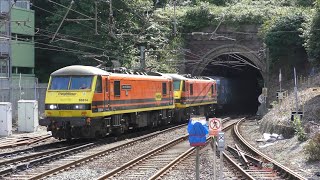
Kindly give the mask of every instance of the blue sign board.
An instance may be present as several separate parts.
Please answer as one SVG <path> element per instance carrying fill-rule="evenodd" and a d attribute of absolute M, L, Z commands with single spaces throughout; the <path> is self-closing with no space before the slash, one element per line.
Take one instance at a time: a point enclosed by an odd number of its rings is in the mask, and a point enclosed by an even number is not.
<path fill-rule="evenodd" d="M 190 146 L 201 146 L 205 145 L 206 141 L 206 137 L 208 133 L 208 128 L 206 124 L 207 123 L 203 123 L 200 121 L 194 121 L 191 119 L 190 118 L 188 125 L 189 140 Z"/>

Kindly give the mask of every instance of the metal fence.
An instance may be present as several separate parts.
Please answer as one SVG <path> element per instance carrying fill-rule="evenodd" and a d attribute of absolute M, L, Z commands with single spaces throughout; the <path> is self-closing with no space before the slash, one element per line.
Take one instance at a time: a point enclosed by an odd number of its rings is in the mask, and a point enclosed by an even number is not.
<path fill-rule="evenodd" d="M 38 102 L 39 113 L 40 115 L 44 113 L 44 106 L 45 96 L 47 85 L 48 84 L 39 84 L 37 80 L 37 78 L 31 77 L 15 77 L 10 80 L 6 78 L 0 79 L 0 102 L 11 102 L 12 104 L 12 112 L 13 122 L 17 122 L 18 112 L 18 101 L 21 100 L 37 100 Z"/>

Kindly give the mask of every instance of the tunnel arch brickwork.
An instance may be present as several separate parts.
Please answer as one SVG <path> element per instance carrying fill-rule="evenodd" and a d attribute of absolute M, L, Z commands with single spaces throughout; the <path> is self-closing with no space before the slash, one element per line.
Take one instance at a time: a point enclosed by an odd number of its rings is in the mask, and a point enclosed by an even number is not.
<path fill-rule="evenodd" d="M 250 60 L 259 70 L 264 80 L 268 82 L 268 66 L 266 60 L 266 53 L 264 45 L 262 39 L 258 35 L 258 30 L 259 26 L 253 25 L 243 25 L 237 28 L 226 26 L 220 26 L 214 35 L 212 34 L 214 27 L 208 28 L 203 29 L 203 32 L 196 32 L 192 33 L 186 37 L 186 42 L 187 52 L 185 56 L 186 61 L 184 70 L 184 73 L 188 73 L 194 75 L 201 75 L 202 72 L 211 61 L 216 58 L 222 55 L 227 54 L 237 54 Z M 192 62 L 189 64 L 187 63 Z"/>

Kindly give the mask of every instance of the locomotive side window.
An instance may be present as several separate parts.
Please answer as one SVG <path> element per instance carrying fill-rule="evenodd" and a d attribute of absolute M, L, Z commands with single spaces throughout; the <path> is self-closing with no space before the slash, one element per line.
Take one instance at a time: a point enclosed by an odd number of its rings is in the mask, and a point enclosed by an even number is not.
<path fill-rule="evenodd" d="M 101 76 L 98 76 L 97 79 L 96 84 L 95 93 L 102 93 L 102 80 Z"/>
<path fill-rule="evenodd" d="M 162 94 L 165 95 L 167 94 L 167 88 L 166 83 L 162 83 Z"/>
<path fill-rule="evenodd" d="M 213 95 L 216 91 L 216 85 L 214 83 L 211 87 L 211 94 Z"/>
<path fill-rule="evenodd" d="M 193 95 L 193 84 L 190 84 L 190 95 Z"/>
<path fill-rule="evenodd" d="M 120 81 L 114 81 L 114 96 L 120 96 Z"/>
<path fill-rule="evenodd" d="M 105 82 L 106 82 L 105 86 L 106 84 L 105 88 L 106 86 L 106 92 L 108 92 L 108 80 L 107 78 Z"/>
<path fill-rule="evenodd" d="M 214 94 L 214 85 L 211 85 L 211 94 Z"/>
<path fill-rule="evenodd" d="M 186 91 L 185 85 L 185 81 L 182 81 L 182 91 Z"/>

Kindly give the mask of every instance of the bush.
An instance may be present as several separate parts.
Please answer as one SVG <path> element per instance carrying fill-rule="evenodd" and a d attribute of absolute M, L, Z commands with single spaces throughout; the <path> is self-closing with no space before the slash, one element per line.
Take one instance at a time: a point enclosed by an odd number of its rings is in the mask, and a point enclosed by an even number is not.
<path fill-rule="evenodd" d="M 266 34 L 264 38 L 266 43 L 270 50 L 271 65 L 272 67 L 278 65 L 278 66 L 289 65 L 294 65 L 302 63 L 304 59 L 296 58 L 297 56 L 296 52 L 303 52 L 305 53 L 303 45 L 304 40 L 301 36 L 302 33 L 298 31 L 302 26 L 305 21 L 305 17 L 302 13 L 300 14 L 295 14 L 287 15 L 283 17 L 282 16 L 278 17 L 266 22 L 263 27 L 262 31 Z"/>
<path fill-rule="evenodd" d="M 305 147 L 305 149 L 304 149 L 306 153 L 309 157 L 308 157 L 310 161 L 316 161 L 320 160 L 320 133 L 318 133 Z"/>
<path fill-rule="evenodd" d="M 307 139 L 307 137 L 303 127 L 301 123 L 301 121 L 299 117 L 295 116 L 294 119 L 293 126 L 294 124 L 295 133 L 298 137 L 298 140 L 301 141 L 306 141 Z"/>
<path fill-rule="evenodd" d="M 309 31 L 307 35 L 307 41 L 305 45 L 311 62 L 317 64 L 319 64 L 320 54 L 320 43 L 319 45 L 320 37 L 320 30 L 319 32 L 320 24 L 320 9 L 318 9 L 315 15 L 312 20 Z"/>
<path fill-rule="evenodd" d="M 306 7 L 310 7 L 314 5 L 315 1 L 316 0 L 296 0 L 296 5 Z"/>

